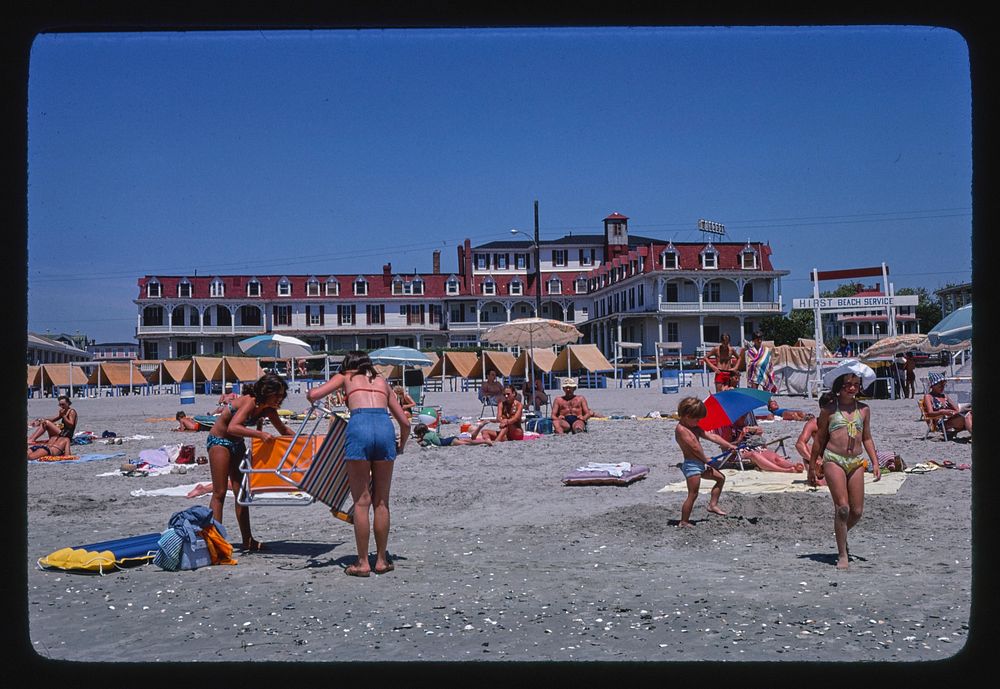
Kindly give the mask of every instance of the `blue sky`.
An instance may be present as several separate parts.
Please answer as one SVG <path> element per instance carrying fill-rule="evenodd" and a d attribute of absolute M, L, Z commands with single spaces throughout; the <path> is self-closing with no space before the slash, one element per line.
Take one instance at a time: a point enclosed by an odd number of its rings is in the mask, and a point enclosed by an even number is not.
<path fill-rule="evenodd" d="M 387 260 L 396 271 L 430 271 L 432 250 L 442 249 L 442 270 L 456 269 L 456 246 L 467 237 L 476 243 L 509 238 L 510 227 L 531 233 L 536 198 L 542 239 L 602 231 L 601 219 L 615 210 L 629 216 L 632 233 L 677 241 L 699 240 L 698 218 L 725 223 L 730 241 L 770 241 L 776 267 L 792 271 L 782 282 L 784 301 L 812 295 L 809 271 L 888 265 L 893 286 L 934 288 L 971 280 L 972 194 L 971 93 L 968 50 L 961 35 L 945 27 L 852 27 L 397 30 L 38 35 L 31 51 L 28 90 L 28 314 L 30 331 L 84 332 L 98 341 L 133 340 L 138 277 L 147 274 L 288 274 L 378 272 Z"/>

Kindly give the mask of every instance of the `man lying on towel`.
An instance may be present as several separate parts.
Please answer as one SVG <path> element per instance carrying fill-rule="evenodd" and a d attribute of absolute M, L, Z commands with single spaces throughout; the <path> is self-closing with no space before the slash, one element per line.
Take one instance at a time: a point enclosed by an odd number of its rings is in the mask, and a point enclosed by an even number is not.
<path fill-rule="evenodd" d="M 587 431 L 586 422 L 596 414 L 589 407 L 585 398 L 576 394 L 577 382 L 574 378 L 565 378 L 562 384 L 564 395 L 555 399 L 552 406 L 552 413 L 553 429 L 556 434 L 563 434 L 567 432 L 577 433 Z"/>

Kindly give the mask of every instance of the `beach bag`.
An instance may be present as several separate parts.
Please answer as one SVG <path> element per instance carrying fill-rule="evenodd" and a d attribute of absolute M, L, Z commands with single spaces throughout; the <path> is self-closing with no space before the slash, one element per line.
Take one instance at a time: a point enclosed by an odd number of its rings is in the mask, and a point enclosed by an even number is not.
<path fill-rule="evenodd" d="M 158 542 L 159 551 L 153 561 L 154 564 L 168 571 L 191 570 L 213 564 L 213 558 L 203 530 L 212 527 L 225 539 L 226 531 L 222 524 L 214 520 L 211 510 L 204 506 L 196 506 L 173 514 L 169 521 L 168 527 L 162 534 Z"/>
<path fill-rule="evenodd" d="M 530 419 L 525 424 L 525 430 L 536 433 L 543 434 L 551 434 L 554 432 L 551 417 L 542 417 L 540 418 Z"/>
<path fill-rule="evenodd" d="M 195 462 L 195 449 L 194 445 L 182 445 L 179 453 L 176 459 L 176 464 L 191 464 Z"/>

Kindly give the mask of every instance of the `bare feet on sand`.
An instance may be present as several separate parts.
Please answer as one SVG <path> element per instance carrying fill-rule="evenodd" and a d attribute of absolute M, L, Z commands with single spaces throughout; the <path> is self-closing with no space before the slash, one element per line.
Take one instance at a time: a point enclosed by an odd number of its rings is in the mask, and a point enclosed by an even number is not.
<path fill-rule="evenodd" d="M 689 528 L 694 526 L 694 524 L 688 521 L 680 521 L 677 525 L 678 528 L 682 527 Z"/>
<path fill-rule="evenodd" d="M 837 570 L 848 570 L 849 566 L 849 560 L 847 556 L 839 557 L 836 566 Z"/>
<path fill-rule="evenodd" d="M 211 483 L 198 483 L 192 490 L 187 493 L 187 497 L 190 498 L 198 497 L 198 496 L 212 492 L 212 487 Z"/>
<path fill-rule="evenodd" d="M 727 513 L 723 511 L 716 505 L 710 505 L 706 508 L 708 512 L 716 514 L 723 516 L 726 516 Z"/>

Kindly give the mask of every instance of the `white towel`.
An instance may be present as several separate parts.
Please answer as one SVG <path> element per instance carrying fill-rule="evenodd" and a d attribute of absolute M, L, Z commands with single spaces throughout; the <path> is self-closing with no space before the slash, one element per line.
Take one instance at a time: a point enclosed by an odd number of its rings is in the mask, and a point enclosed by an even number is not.
<path fill-rule="evenodd" d="M 610 463 L 605 463 L 589 462 L 586 466 L 578 467 L 576 471 L 584 471 L 605 472 L 612 476 L 621 477 L 625 472 L 630 471 L 632 466 L 630 462 Z"/>

